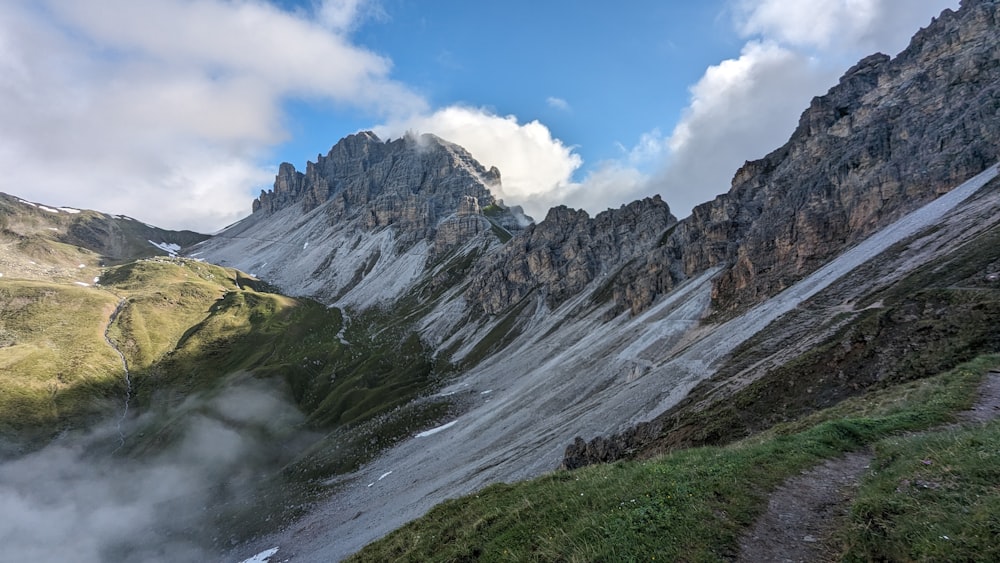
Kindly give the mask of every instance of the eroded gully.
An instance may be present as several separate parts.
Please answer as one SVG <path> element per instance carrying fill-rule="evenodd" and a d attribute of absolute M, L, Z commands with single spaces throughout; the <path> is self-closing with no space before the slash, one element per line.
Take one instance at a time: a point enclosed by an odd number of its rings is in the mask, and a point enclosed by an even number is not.
<path fill-rule="evenodd" d="M 110 332 L 111 328 L 126 305 L 126 301 L 122 298 L 110 316 L 104 332 L 104 337 L 109 346 L 116 352 L 120 359 L 124 374 L 125 391 L 123 401 L 123 406 L 122 411 L 116 422 L 116 428 L 119 439 L 119 446 L 111 453 L 113 454 L 123 447 L 125 443 L 124 423 L 128 414 L 132 390 L 130 374 L 126 357 L 122 351 L 111 337 Z"/>

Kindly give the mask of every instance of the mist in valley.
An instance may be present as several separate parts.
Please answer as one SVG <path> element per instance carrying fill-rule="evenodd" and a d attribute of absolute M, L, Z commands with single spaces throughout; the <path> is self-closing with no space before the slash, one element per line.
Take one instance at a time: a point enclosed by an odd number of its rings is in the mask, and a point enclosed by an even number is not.
<path fill-rule="evenodd" d="M 124 447 L 119 447 L 119 434 L 114 420 L 109 420 L 82 434 L 67 433 L 41 449 L 0 463 L 0 540 L 4 561 L 74 561 L 82 563 L 105 561 L 193 561 L 216 560 L 234 544 L 246 538 L 232 535 L 231 530 L 253 531 L 253 521 L 266 521 L 283 507 L 261 502 L 262 487 L 274 486 L 276 474 L 310 441 L 308 432 L 301 432 L 302 415 L 279 388 L 262 381 L 244 381 L 216 392 L 192 395 L 174 407 L 150 411 L 128 422 Z"/>

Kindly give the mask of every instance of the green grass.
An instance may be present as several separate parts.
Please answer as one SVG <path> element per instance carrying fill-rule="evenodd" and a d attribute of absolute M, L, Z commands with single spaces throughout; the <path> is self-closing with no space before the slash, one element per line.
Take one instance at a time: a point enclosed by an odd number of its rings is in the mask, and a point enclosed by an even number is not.
<path fill-rule="evenodd" d="M 525 483 L 492 485 L 473 495 L 441 503 L 427 514 L 368 547 L 354 557 L 353 561 L 502 561 L 632 561 L 644 560 L 723 561 L 737 554 L 738 538 L 766 507 L 767 494 L 787 478 L 820 462 L 898 434 L 929 428 L 952 419 L 953 413 L 968 406 L 986 369 L 1000 364 L 1000 357 L 990 356 L 924 381 L 890 387 L 844 403 L 795 426 L 785 426 L 728 446 L 692 448 L 646 461 L 593 466 L 574 471 L 559 471 Z"/>
<path fill-rule="evenodd" d="M 0 282 L 0 331 L 5 345 L 0 348 L 0 434 L 9 437 L 44 436 L 54 432 L 59 425 L 106 409 L 121 385 L 122 371 L 117 357 L 104 341 L 103 330 L 108 317 L 115 308 L 116 299 L 107 293 L 72 285 L 10 280 Z"/>
<path fill-rule="evenodd" d="M 90 419 L 116 416 L 125 390 L 120 359 L 104 339 L 105 326 L 120 299 L 126 303 L 108 333 L 128 359 L 133 384 L 132 412 L 166 412 L 189 396 L 224 387 L 234 374 L 281 382 L 290 398 L 305 412 L 307 428 L 330 434 L 320 442 L 339 452 L 336 459 L 327 454 L 303 461 L 312 475 L 353 468 L 380 450 L 354 440 L 351 431 L 365 424 L 365 433 L 385 445 L 435 422 L 447 409 L 447 404 L 422 404 L 404 409 L 404 405 L 438 384 L 451 367 L 434 359 L 404 323 L 390 323 L 391 312 L 356 314 L 344 333 L 346 344 L 338 337 L 345 322 L 341 311 L 307 299 L 294 299 L 270 292 L 267 286 L 235 270 L 189 260 L 158 258 L 130 263 L 103 271 L 100 288 L 4 279 L 0 283 L 0 434 L 5 438 L 43 441 L 62 429 L 85 426 Z M 170 439 L 153 429 L 145 434 L 157 437 L 157 447 L 166 447 Z M 154 419 L 153 425 L 169 423 L 169 414 Z"/>
<path fill-rule="evenodd" d="M 103 337 L 110 316 L 121 299 L 126 303 L 108 333 L 129 360 L 133 392 L 126 443 L 115 455 L 135 459 L 154 458 L 185 439 L 183 429 L 191 413 L 181 407 L 242 382 L 262 380 L 297 406 L 304 415 L 296 420 L 275 420 L 260 428 L 233 427 L 236 432 L 259 434 L 274 456 L 246 461 L 258 477 L 254 502 L 214 507 L 218 536 L 244 538 L 272 528 L 276 519 L 285 523 L 332 488 L 326 484 L 333 475 L 353 470 L 387 447 L 454 414 L 452 405 L 444 399 L 419 399 L 451 372 L 449 364 L 434 359 L 406 323 L 394 319 L 391 310 L 354 313 L 348 323 L 341 311 L 308 299 L 294 299 L 271 292 L 269 287 L 237 271 L 191 260 L 159 258 L 125 264 L 102 272 L 101 287 L 2 279 L 0 290 L 0 445 L 14 453 L 40 447 L 61 430 L 86 429 L 94 421 L 118 417 L 124 395 L 124 377 L 119 357 Z M 118 444 L 107 443 L 107 454 Z"/>
<path fill-rule="evenodd" d="M 876 447 L 876 459 L 871 477 L 865 481 L 852 507 L 851 522 L 841 534 L 841 541 L 846 547 L 845 561 L 889 560 L 894 561 L 996 561 L 1000 558 L 1000 497 L 1000 421 L 979 428 L 954 429 L 912 437 L 898 437 L 882 441 Z"/>

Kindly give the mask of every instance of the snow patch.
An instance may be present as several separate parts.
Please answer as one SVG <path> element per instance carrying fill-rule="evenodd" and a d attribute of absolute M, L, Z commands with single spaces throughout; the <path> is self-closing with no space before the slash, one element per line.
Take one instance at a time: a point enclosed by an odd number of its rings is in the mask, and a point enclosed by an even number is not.
<path fill-rule="evenodd" d="M 82 263 L 78 265 L 78 269 L 79 268 L 81 269 L 86 267 L 84 263 L 83 265 Z"/>
<path fill-rule="evenodd" d="M 84 287 L 89 287 L 90 285 L 90 284 L 83 282 L 77 281 L 73 282 L 77 285 Z"/>
<path fill-rule="evenodd" d="M 304 243 L 302 249 L 303 247 L 303 251 L 304 250 L 308 248 L 309 242 L 307 241 L 305 242 Z"/>
<path fill-rule="evenodd" d="M 453 426 L 457 423 L 457 419 L 441 426 L 425 431 L 416 434 L 416 437 L 427 437 L 447 429 Z"/>
<path fill-rule="evenodd" d="M 37 204 L 21 199 L 18 199 L 19 202 L 33 207 L 38 207 Z"/>
<path fill-rule="evenodd" d="M 482 395 L 487 395 L 493 392 L 492 388 L 487 390 L 483 391 L 479 394 Z"/>
<path fill-rule="evenodd" d="M 394 472 L 391 470 L 382 474 L 377 480 L 377 481 L 381 481 L 382 480 L 386 477 L 392 474 Z"/>
<path fill-rule="evenodd" d="M 73 208 L 67 207 L 61 207 L 57 210 L 71 214 L 77 214 L 81 212 L 81 210 Z"/>
<path fill-rule="evenodd" d="M 163 242 L 159 243 L 147 239 L 149 243 L 161 250 L 168 253 L 172 257 L 176 257 L 178 251 L 180 250 L 180 246 L 174 243 L 167 243 Z"/>
<path fill-rule="evenodd" d="M 242 561 L 241 563 L 268 563 L 271 557 L 277 553 L 279 549 L 278 546 L 270 549 L 263 551 L 249 558 Z"/>
<path fill-rule="evenodd" d="M 59 209 L 55 209 L 42 205 L 37 205 L 38 208 L 52 213 L 59 213 Z"/>

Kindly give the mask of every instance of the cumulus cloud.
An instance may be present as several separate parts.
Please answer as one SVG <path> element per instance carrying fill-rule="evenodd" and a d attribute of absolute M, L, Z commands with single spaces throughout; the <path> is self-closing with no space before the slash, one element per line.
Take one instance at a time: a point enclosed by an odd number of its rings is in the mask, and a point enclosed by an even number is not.
<path fill-rule="evenodd" d="M 818 65 L 808 57 L 775 44 L 751 41 L 745 45 L 739 58 L 727 60 L 708 68 L 703 76 L 691 89 L 691 102 L 667 142 L 670 150 L 664 167 L 654 183 L 662 186 L 664 198 L 678 214 L 685 215 L 694 206 L 728 190 L 729 182 L 737 167 L 746 160 L 761 157 L 785 142 L 796 124 L 799 115 L 813 95 L 826 89 L 837 77 L 833 70 Z"/>
<path fill-rule="evenodd" d="M 247 213 L 250 194 L 274 179 L 266 151 L 286 138 L 282 105 L 289 98 L 325 100 L 388 118 L 427 110 L 425 100 L 389 77 L 391 61 L 348 42 L 343 34 L 365 3 L 347 0 L 329 0 L 320 6 L 320 17 L 285 12 L 265 2 L 92 0 L 80 2 L 14 0 L 0 4 L 0 166 L 6 171 L 0 190 L 51 204 L 90 207 L 109 203 L 101 210 L 143 218 L 167 227 L 213 230 Z"/>
<path fill-rule="evenodd" d="M 788 45 L 822 50 L 847 51 L 854 55 L 857 51 L 876 50 L 894 53 L 902 49 L 915 31 L 946 7 L 956 8 L 958 3 L 933 0 L 738 0 L 733 11 L 738 31 L 745 36 L 763 36 Z"/>

